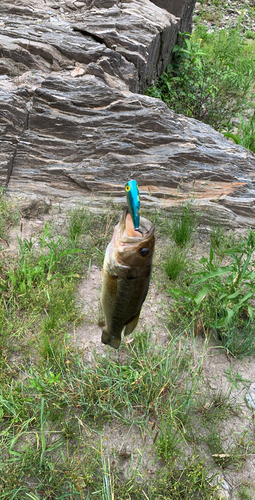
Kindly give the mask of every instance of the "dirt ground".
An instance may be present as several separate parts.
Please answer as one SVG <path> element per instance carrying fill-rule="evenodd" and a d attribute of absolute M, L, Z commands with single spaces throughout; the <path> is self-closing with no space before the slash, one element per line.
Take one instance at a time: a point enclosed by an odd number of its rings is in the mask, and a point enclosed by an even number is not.
<path fill-rule="evenodd" d="M 221 431 L 225 436 L 224 441 L 227 449 L 238 435 L 245 432 L 245 438 L 246 442 L 255 440 L 254 411 L 247 404 L 246 395 L 250 393 L 250 386 L 255 383 L 255 361 L 254 357 L 248 357 L 243 360 L 238 360 L 228 356 L 210 340 L 206 348 L 206 354 L 204 358 L 202 375 L 204 388 L 211 394 L 220 392 L 230 393 L 230 397 L 240 404 L 238 414 L 221 423 Z M 84 351 L 84 357 L 90 364 L 95 353 L 105 356 L 110 349 L 112 357 L 121 357 L 121 348 L 118 352 L 101 343 L 101 329 L 98 325 L 99 315 L 99 302 L 101 285 L 102 269 L 92 264 L 88 277 L 81 279 L 77 292 L 77 302 L 81 304 L 84 315 L 84 321 L 75 331 L 70 332 L 73 342 Z M 103 446 L 107 449 L 113 463 L 115 455 L 121 456 L 121 467 L 126 474 L 135 467 L 139 468 L 149 476 L 155 474 L 153 443 L 153 433 L 150 428 L 145 436 L 138 428 L 127 428 L 118 424 L 111 423 L 106 425 L 102 433 Z M 153 336 L 159 344 L 166 345 L 171 334 L 168 329 L 167 322 L 167 311 L 170 299 L 158 285 L 158 276 L 153 273 L 150 289 L 139 320 L 138 329 L 151 329 Z M 202 458 L 209 464 L 213 465 L 213 471 L 218 473 L 216 481 L 221 485 L 222 498 L 237 500 L 241 498 L 237 492 L 240 485 L 250 485 L 254 482 L 254 495 L 251 499 L 255 500 L 255 453 L 247 454 L 246 459 L 238 471 L 217 467 L 205 447 L 201 445 L 200 453 Z M 22 217 L 18 228 L 12 229 L 10 236 L 10 246 L 4 250 L 11 253 L 17 251 L 17 235 L 21 238 L 36 238 L 47 221 L 56 220 L 56 214 L 57 213 L 38 214 L 32 219 Z M 201 254 L 205 251 L 204 237 L 202 232 L 189 252 Z M 207 339 L 199 336 L 189 342 L 192 348 L 202 353 Z M 59 228 L 65 220 L 65 211 L 57 214 Z M 239 380 L 230 380 L 229 369 L 234 375 L 239 373 Z M 160 253 L 156 242 L 156 263 Z M 132 335 L 122 341 L 132 343 Z M 187 445 L 187 457 L 189 454 L 189 446 Z M 244 384 L 240 379 L 246 379 Z"/>

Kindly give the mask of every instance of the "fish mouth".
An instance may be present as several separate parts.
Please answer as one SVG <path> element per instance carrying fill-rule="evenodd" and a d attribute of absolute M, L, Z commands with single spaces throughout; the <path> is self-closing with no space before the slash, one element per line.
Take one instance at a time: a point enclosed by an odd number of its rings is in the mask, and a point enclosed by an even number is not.
<path fill-rule="evenodd" d="M 154 230 L 154 226 L 146 219 L 140 217 L 140 226 L 138 230 L 135 229 L 131 215 L 128 209 L 124 209 L 119 225 L 119 236 L 122 241 L 127 241 L 131 242 L 133 240 L 137 242 L 138 240 L 150 238 Z"/>

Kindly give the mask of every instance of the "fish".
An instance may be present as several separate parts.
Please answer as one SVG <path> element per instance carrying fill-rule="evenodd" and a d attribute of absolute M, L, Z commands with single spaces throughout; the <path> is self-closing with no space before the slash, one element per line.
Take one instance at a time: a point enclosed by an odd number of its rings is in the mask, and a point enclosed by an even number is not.
<path fill-rule="evenodd" d="M 135 180 L 131 180 L 126 183 L 125 188 L 128 206 L 131 217 L 132 218 L 135 230 L 139 230 L 140 222 L 140 199 L 138 186 L 136 181 Z"/>
<path fill-rule="evenodd" d="M 148 292 L 152 268 L 152 262 L 155 243 L 154 226 L 150 221 L 140 216 L 140 224 L 139 231 L 135 230 L 131 214 L 126 208 L 123 212 L 120 222 L 115 227 L 112 239 L 106 250 L 103 267 L 103 273 L 101 297 L 101 306 L 105 321 L 101 339 L 103 344 L 107 344 L 116 349 L 120 347 L 122 330 L 124 330 L 124 336 L 131 334 L 137 325 L 142 305 L 146 297 Z"/>

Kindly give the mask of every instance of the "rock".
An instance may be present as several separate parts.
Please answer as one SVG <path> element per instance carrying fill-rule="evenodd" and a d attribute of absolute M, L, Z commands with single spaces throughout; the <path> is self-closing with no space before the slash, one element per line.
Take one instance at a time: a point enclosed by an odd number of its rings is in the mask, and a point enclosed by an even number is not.
<path fill-rule="evenodd" d="M 230 489 L 231 490 L 230 486 L 221 473 L 216 473 L 214 477 L 208 479 L 208 483 L 212 486 L 217 486 L 217 491 L 218 497 L 222 500 L 227 500 L 231 498 L 232 498 Z"/>
<path fill-rule="evenodd" d="M 185 1 L 175 0 L 152 0 L 154 4 L 161 8 L 166 10 L 181 20 L 180 27 L 180 32 L 191 31 L 192 18 L 192 14 L 197 0 L 189 0 Z"/>
<path fill-rule="evenodd" d="M 76 67 L 71 73 L 71 75 L 72 77 L 81 76 L 85 74 L 85 69 L 84 69 L 80 67 Z"/>
<path fill-rule="evenodd" d="M 76 10 L 77 7 L 76 6 L 74 2 L 69 0 L 66 1 L 66 6 L 72 10 Z"/>
<path fill-rule="evenodd" d="M 85 2 L 76 1 L 74 2 L 75 8 L 76 6 L 79 10 L 80 9 L 86 6 L 86 3 Z"/>
<path fill-rule="evenodd" d="M 23 99 L 10 93 L 0 92 L 1 107 L 0 120 L 0 127 L 2 139 L 1 139 L 0 162 L 0 186 L 7 186 L 11 175 L 15 156 L 17 150 L 17 146 L 27 124 L 28 114 L 26 103 Z"/>
<path fill-rule="evenodd" d="M 136 178 L 139 184 L 143 206 L 163 206 L 170 209 L 175 204 L 192 198 L 203 208 L 209 209 L 208 217 L 219 217 L 230 225 L 246 223 L 252 226 L 254 218 L 254 154 L 229 142 L 209 126 L 174 113 L 161 101 L 141 94 L 167 66 L 181 26 L 189 24 L 194 1 L 167 2 L 164 9 L 146 0 L 134 0 L 127 2 L 88 0 L 81 8 L 72 10 L 70 0 L 62 0 L 52 18 L 47 12 L 52 4 L 39 0 L 35 10 L 33 0 L 18 0 L 1 4 L 0 34 L 1 130 L 3 139 L 0 156 L 0 181 L 10 194 L 31 197 L 46 196 L 51 199 L 81 200 L 85 203 L 103 208 L 113 200 L 124 203 L 123 186 L 130 177 Z M 176 17 L 167 11 L 175 7 L 175 11 Z"/>
<path fill-rule="evenodd" d="M 255 411 L 255 383 L 252 383 L 249 389 L 249 393 L 246 394 L 245 398 L 248 406 L 254 411 Z"/>

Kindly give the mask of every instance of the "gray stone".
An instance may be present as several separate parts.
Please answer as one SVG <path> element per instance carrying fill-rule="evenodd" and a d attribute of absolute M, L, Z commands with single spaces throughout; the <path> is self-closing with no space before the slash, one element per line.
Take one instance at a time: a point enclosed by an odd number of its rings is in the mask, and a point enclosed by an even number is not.
<path fill-rule="evenodd" d="M 166 10 L 176 17 L 181 19 L 180 31 L 182 32 L 187 31 L 191 31 L 192 19 L 192 14 L 197 0 L 152 0 L 154 4 L 161 8 Z"/>
<path fill-rule="evenodd" d="M 33 0 L 18 0 L 11 3 L 6 1 L 0 5 L 0 81 L 1 85 L 0 106 L 1 145 L 0 160 L 0 183 L 12 194 L 82 201 L 102 208 L 113 200 L 123 202 L 123 186 L 129 178 L 136 178 L 139 184 L 143 206 L 163 206 L 167 208 L 191 198 L 202 208 L 208 209 L 208 217 L 220 218 L 229 224 L 254 224 L 254 154 L 230 142 L 210 127 L 172 112 L 161 101 L 141 94 L 167 66 L 181 26 L 189 22 L 194 2 L 186 0 L 178 3 L 180 17 L 176 17 L 167 10 L 146 0 L 136 0 L 127 2 L 87 0 L 82 9 L 71 10 L 69 0 L 59 0 L 53 21 L 47 12 L 53 4 L 43 0 L 38 1 L 35 9 Z M 176 2 L 168 2 L 168 6 L 177 6 Z"/>
<path fill-rule="evenodd" d="M 246 394 L 245 397 L 247 403 L 250 408 L 255 411 L 255 383 L 252 383 L 249 389 L 249 393 Z"/>

